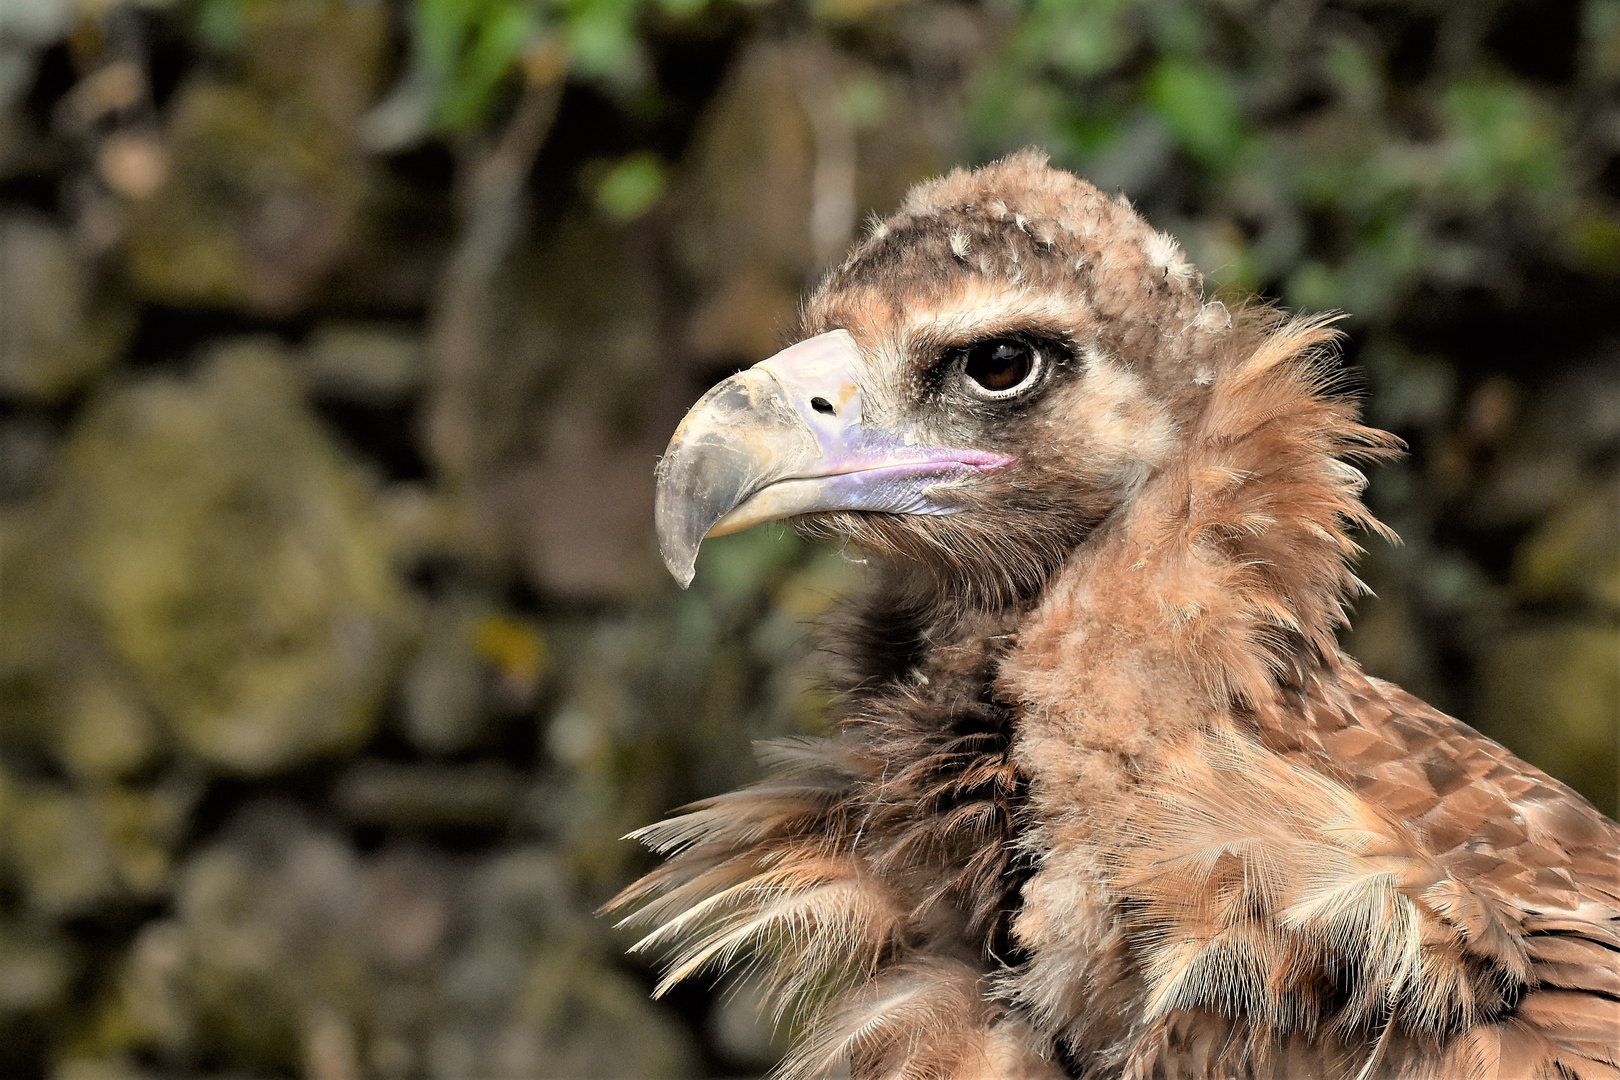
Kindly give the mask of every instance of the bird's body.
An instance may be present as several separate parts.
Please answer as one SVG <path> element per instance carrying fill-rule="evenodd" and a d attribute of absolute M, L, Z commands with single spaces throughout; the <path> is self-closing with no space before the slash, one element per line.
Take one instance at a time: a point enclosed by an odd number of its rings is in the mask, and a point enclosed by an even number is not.
<path fill-rule="evenodd" d="M 746 481 L 688 532 L 745 520 L 762 490 L 875 553 L 871 589 L 829 633 L 842 660 L 830 739 L 776 745 L 771 778 L 642 831 L 670 860 L 619 898 L 654 928 L 647 943 L 674 947 L 670 981 L 729 962 L 757 964 L 803 1029 L 786 1069 L 807 1076 L 846 1066 L 857 1080 L 909 1077 L 1620 1077 L 1620 829 L 1571 790 L 1396 687 L 1364 675 L 1333 637 L 1354 588 L 1348 529 L 1380 529 L 1362 505 L 1354 459 L 1388 455 L 1394 440 L 1358 424 L 1353 404 L 1332 392 L 1324 323 L 1208 305 L 1174 243 L 1089 185 L 1024 155 L 920 188 L 809 301 L 805 331 L 844 360 L 773 361 L 771 392 L 828 386 L 806 417 L 854 414 L 849 426 Z M 720 400 L 696 407 L 666 462 L 665 487 L 710 492 L 715 451 L 692 451 Z M 844 488 L 805 493 L 808 453 Z M 847 493 L 850 476 L 883 477 L 883 493 Z M 922 477 L 896 495 L 893 471 Z"/>

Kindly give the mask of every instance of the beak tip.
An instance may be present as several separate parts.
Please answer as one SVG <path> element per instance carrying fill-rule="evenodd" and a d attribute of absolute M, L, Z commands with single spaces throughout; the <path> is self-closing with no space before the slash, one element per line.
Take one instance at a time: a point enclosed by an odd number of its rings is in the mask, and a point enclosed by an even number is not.
<path fill-rule="evenodd" d="M 661 482 L 655 511 L 657 540 L 660 557 L 671 575 L 682 589 L 688 588 L 695 575 L 695 564 L 703 533 L 696 531 L 696 526 L 680 500 L 671 496 Z"/>
<path fill-rule="evenodd" d="M 695 576 L 696 548 L 689 551 L 661 551 L 663 562 L 671 575 L 682 590 L 688 589 Z"/>

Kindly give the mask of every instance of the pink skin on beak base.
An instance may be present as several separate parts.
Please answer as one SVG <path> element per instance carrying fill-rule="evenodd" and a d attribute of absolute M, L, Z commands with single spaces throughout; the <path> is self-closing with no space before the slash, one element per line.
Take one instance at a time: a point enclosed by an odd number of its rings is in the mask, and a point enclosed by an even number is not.
<path fill-rule="evenodd" d="M 858 511 L 912 514 L 949 514 L 956 509 L 935 495 L 951 482 L 1013 463 L 1012 458 L 973 449 L 920 446 L 904 432 L 864 426 L 859 376 L 865 363 L 851 335 L 842 329 L 807 339 L 712 388 L 686 415 L 659 465 L 655 513 L 661 554 L 683 588 L 691 581 L 698 547 L 705 536 L 720 535 L 764 522 L 817 512 Z"/>

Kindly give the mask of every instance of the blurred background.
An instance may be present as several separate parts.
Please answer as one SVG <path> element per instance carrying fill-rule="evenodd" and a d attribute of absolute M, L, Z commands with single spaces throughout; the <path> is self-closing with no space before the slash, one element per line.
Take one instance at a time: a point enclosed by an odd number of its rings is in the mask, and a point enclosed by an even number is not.
<path fill-rule="evenodd" d="M 1179 236 L 1221 296 L 1266 295 L 1303 310 L 1340 309 L 1372 420 L 1409 440 L 1411 457 L 1374 475 L 1370 501 L 1406 544 L 1371 548 L 1364 573 L 1375 589 L 1347 643 L 1366 665 L 1466 719 L 1617 812 L 1620 637 L 1620 2 L 1613 0 L 214 0 L 0 0 L 0 1076 L 86 1080 L 146 1077 L 638 1078 L 759 1075 L 780 1050 L 746 986 L 691 987 L 653 1004 L 645 965 L 592 909 L 649 864 L 621 835 L 679 803 L 753 778 L 751 739 L 818 729 L 821 704 L 805 625 L 860 581 L 859 565 L 769 527 L 708 544 L 693 590 L 680 594 L 659 566 L 650 535 L 652 466 L 684 408 L 710 383 L 782 345 L 802 289 L 915 180 L 1035 143 Z"/>

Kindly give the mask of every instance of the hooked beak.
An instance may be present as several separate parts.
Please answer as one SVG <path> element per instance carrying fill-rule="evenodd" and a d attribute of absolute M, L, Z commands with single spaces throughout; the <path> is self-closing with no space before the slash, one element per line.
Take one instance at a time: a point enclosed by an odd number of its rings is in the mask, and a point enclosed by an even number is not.
<path fill-rule="evenodd" d="M 769 521 L 824 511 L 867 511 L 908 514 L 948 514 L 957 509 L 936 497 L 936 489 L 951 481 L 1012 463 L 1011 458 L 978 450 L 921 446 L 905 432 L 864 426 L 860 382 L 864 361 L 851 334 L 841 329 L 809 338 L 716 385 L 698 401 L 680 424 L 657 470 L 655 517 L 661 555 L 681 587 L 690 585 L 701 540 Z"/>

